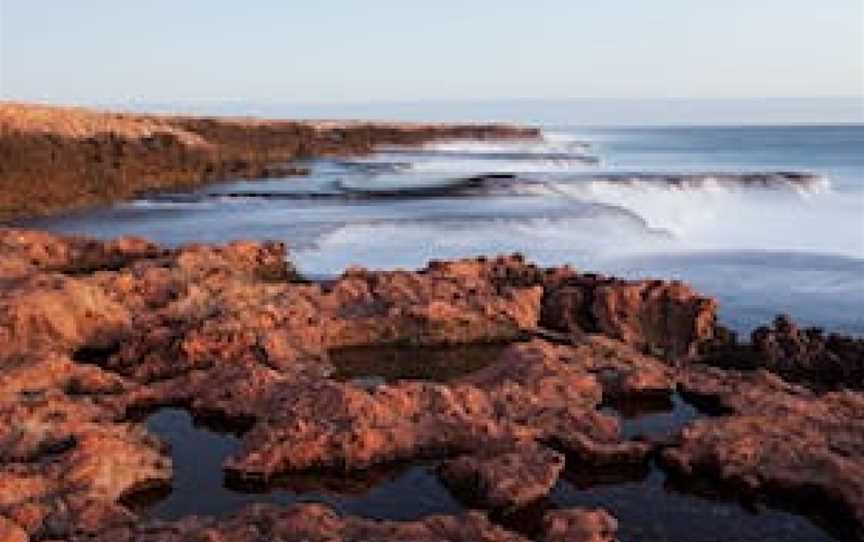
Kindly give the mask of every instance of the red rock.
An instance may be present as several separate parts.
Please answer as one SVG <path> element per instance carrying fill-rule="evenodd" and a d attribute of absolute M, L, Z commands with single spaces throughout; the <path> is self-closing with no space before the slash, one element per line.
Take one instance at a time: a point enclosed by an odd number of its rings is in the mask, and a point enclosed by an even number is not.
<path fill-rule="evenodd" d="M 237 475 L 265 479 L 282 472 L 312 469 L 358 469 L 378 463 L 429 455 L 453 455 L 485 448 L 510 448 L 514 442 L 537 440 L 549 442 L 588 463 L 601 464 L 643 460 L 652 448 L 646 443 L 620 441 L 618 420 L 595 410 L 603 394 L 595 378 L 578 367 L 569 365 L 556 356 L 556 347 L 538 341 L 509 348 L 496 363 L 460 381 L 448 385 L 423 382 L 402 382 L 368 391 L 352 385 L 321 380 L 287 384 L 270 391 L 269 401 L 255 427 L 245 436 L 242 453 L 228 461 L 226 467 Z"/>
<path fill-rule="evenodd" d="M 490 454 L 484 451 L 478 455 L 457 457 L 444 463 L 439 471 L 442 477 L 458 494 L 467 496 L 471 501 L 484 508 L 497 509 L 507 509 L 521 507 L 539 499 L 548 494 L 557 481 L 565 463 L 564 456 L 546 448 L 534 446 L 522 446 L 512 451 L 495 454 Z"/>
<path fill-rule="evenodd" d="M 567 509 L 548 512 L 544 518 L 544 532 L 543 541 L 548 542 L 616 542 L 616 535 L 618 524 L 614 517 L 602 510 Z"/>
<path fill-rule="evenodd" d="M 601 335 L 584 335 L 578 338 L 571 339 L 569 348 L 559 348 L 559 354 L 566 363 L 578 366 L 596 376 L 603 387 L 603 396 L 606 401 L 631 398 L 643 398 L 647 396 L 667 396 L 674 392 L 676 385 L 676 371 L 667 364 L 656 358 L 642 354 L 626 344 Z"/>
<path fill-rule="evenodd" d="M 515 257 L 437 262 L 418 272 L 373 272 L 356 269 L 327 284 L 299 284 L 280 244 L 235 243 L 221 248 L 201 245 L 166 251 L 136 239 L 107 243 L 9 231 L 0 236 L 0 437 L 0 517 L 33 538 L 67 538 L 73 533 L 99 533 L 106 540 L 175 540 L 207 536 L 259 536 L 260 521 L 274 529 L 309 529 L 309 538 L 469 540 L 461 529 L 481 540 L 518 540 L 475 514 L 394 524 L 339 517 L 319 507 L 247 512 L 223 521 L 196 519 L 144 528 L 120 502 L 129 492 L 171 480 L 168 452 L 131 416 L 137 409 L 179 404 L 196 414 L 244 423 L 243 448 L 225 466 L 236 475 L 263 478 L 294 471 L 363 469 L 387 462 L 433 456 L 449 462 L 444 471 L 454 484 L 470 480 L 487 507 L 518 507 L 547 493 L 561 469 L 558 454 L 565 454 L 572 470 L 647 461 L 656 447 L 653 443 L 621 440 L 619 419 L 597 410 L 604 400 L 670 393 L 678 383 L 686 396 L 727 415 L 693 422 L 664 450 L 664 462 L 680 473 L 738 484 L 752 491 L 801 496 L 815 491 L 824 502 L 837 503 L 854 524 L 864 525 L 862 395 L 848 391 L 820 395 L 765 372 L 738 373 L 689 364 L 676 367 L 639 352 L 656 349 L 673 358 L 687 358 L 710 334 L 715 305 L 678 283 L 628 282 L 577 274 L 569 269 L 542 270 Z M 563 332 L 547 336 L 566 345 L 539 340 L 512 345 L 481 370 L 446 383 L 403 381 L 367 388 L 331 380 L 330 350 L 353 345 L 408 344 L 416 346 L 512 340 L 537 331 L 538 320 Z M 824 352 L 855 351 L 855 343 L 832 343 L 782 322 L 757 342 L 761 352 L 815 371 Z M 550 537 L 611 537 L 614 530 L 603 518 L 562 511 L 548 521 Z"/>
<path fill-rule="evenodd" d="M 37 271 L 45 271 L 72 274 L 90 273 L 104 269 L 112 270 L 121 268 L 136 260 L 154 258 L 167 252 L 154 244 L 140 238 L 124 237 L 112 241 L 102 242 L 80 237 L 62 237 L 41 231 L 16 229 L 0 229 L 0 280 L 22 278 Z"/>
<path fill-rule="evenodd" d="M 388 542 L 527 542 L 523 537 L 492 525 L 481 513 L 469 512 L 460 516 L 432 516 L 416 521 L 399 522 L 370 520 L 353 517 L 341 517 L 324 505 L 306 504 L 282 509 L 263 505 L 251 506 L 229 518 L 221 520 L 195 517 L 171 523 L 159 523 L 145 526 L 110 530 L 91 540 L 97 542 L 184 542 L 192 540 L 218 540 L 222 542 L 257 542 L 264 539 L 285 542 L 361 542 L 373 541 Z"/>
<path fill-rule="evenodd" d="M 16 524 L 9 520 L 0 516 L 0 541 L 5 542 L 29 542 L 29 538 L 26 532 Z"/>
<path fill-rule="evenodd" d="M 130 315 L 124 307 L 113 300 L 99 287 L 85 281 L 61 276 L 47 275 L 37 275 L 25 280 L 12 290 L 0 290 L 0 341 L 5 347 L 0 359 L 31 354 L 35 352 L 72 350 L 84 344 L 100 345 L 112 342 L 125 333 L 130 324 Z"/>
<path fill-rule="evenodd" d="M 115 404 L 116 396 L 128 389 L 123 381 L 94 367 L 81 366 L 64 357 L 53 355 L 7 364 L 0 374 L 0 516 L 6 516 L 35 538 L 66 537 L 73 531 L 98 531 L 118 522 L 130 521 L 132 517 L 117 501 L 122 496 L 143 486 L 167 483 L 171 477 L 170 461 L 159 443 L 139 426 L 117 421 L 123 410 Z M 76 395 L 67 395 L 64 390 L 75 391 Z"/>
<path fill-rule="evenodd" d="M 860 535 L 864 535 L 864 408 L 864 394 L 846 391 L 818 395 L 804 388 L 791 385 L 764 371 L 749 373 L 694 369 L 682 379 L 683 392 L 727 414 L 721 417 L 697 420 L 683 429 L 678 445 L 664 451 L 663 458 L 670 467 L 687 475 L 709 475 L 747 491 L 772 493 L 788 500 L 795 499 L 832 507 L 832 517 L 840 521 L 840 511 L 856 525 Z"/>
<path fill-rule="evenodd" d="M 25 407 L 32 412 L 21 413 L 14 410 L 0 409 L 0 418 L 4 427 L 14 420 L 13 429 L 0 435 L 0 481 L 0 513 L 10 517 L 34 536 L 65 537 L 73 531 L 97 531 L 118 522 L 129 521 L 132 516 L 116 502 L 126 494 L 151 485 L 168 483 L 171 477 L 170 460 L 165 457 L 159 444 L 139 427 L 92 418 L 84 406 L 65 404 L 61 398 L 46 398 L 38 401 L 43 404 Z"/>
<path fill-rule="evenodd" d="M 552 329 L 570 332 L 601 333 L 624 342 L 641 350 L 672 359 L 691 358 L 697 356 L 699 344 L 712 338 L 715 325 L 717 304 L 715 300 L 700 295 L 688 286 L 676 281 L 669 282 L 649 280 L 627 281 L 588 274 L 560 278 L 548 286 L 544 297 L 541 324 Z"/>

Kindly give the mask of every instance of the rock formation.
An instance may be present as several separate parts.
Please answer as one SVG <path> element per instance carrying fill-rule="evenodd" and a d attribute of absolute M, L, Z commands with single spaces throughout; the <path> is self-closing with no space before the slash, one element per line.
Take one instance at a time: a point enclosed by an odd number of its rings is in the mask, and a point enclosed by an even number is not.
<path fill-rule="evenodd" d="M 826 335 L 821 328 L 801 329 L 788 315 L 778 315 L 771 326 L 761 326 L 751 333 L 750 344 L 739 344 L 735 335 L 728 332 L 719 335 L 717 339 L 704 345 L 706 362 L 720 367 L 746 369 L 764 368 L 793 381 L 819 387 L 844 387 L 856 389 L 864 388 L 864 340 L 833 334 Z"/>
<path fill-rule="evenodd" d="M 665 450 L 662 458 L 672 468 L 687 476 L 700 475 L 716 478 L 740 491 L 780 496 L 814 510 L 828 510 L 835 523 L 851 517 L 852 529 L 861 538 L 864 534 L 864 396 L 852 391 L 832 392 L 821 395 L 789 383 L 765 371 L 743 373 L 706 368 L 691 368 L 681 379 L 682 391 L 722 416 L 698 420 L 682 430 L 679 444 Z"/>
<path fill-rule="evenodd" d="M 555 281 L 545 293 L 541 324 L 551 329 L 569 332 L 601 333 L 647 352 L 670 359 L 695 358 L 701 343 L 712 338 L 716 319 L 716 303 L 713 299 L 701 296 L 684 283 L 654 280 L 628 281 L 589 274 L 576 274 Z"/>
<path fill-rule="evenodd" d="M 192 245 L 170 250 L 133 238 L 104 242 L 19 230 L 0 230 L 0 505 L 0 534 L 11 540 L 185 540 L 210 537 L 242 541 L 268 536 L 288 540 L 524 540 L 476 512 L 404 522 L 380 522 L 338 515 L 323 506 L 252 507 L 220 519 L 188 518 L 169 523 L 146 523 L 123 503 L 138 491 L 171 483 L 171 452 L 141 424 L 141 413 L 168 405 L 238 427 L 241 446 L 223 465 L 233 478 L 264 482 L 289 473 L 354 472 L 399 461 L 435 460 L 441 478 L 465 504 L 498 513 L 523 508 L 547 496 L 565 467 L 569 473 L 639 466 L 660 455 L 666 468 L 685 477 L 707 478 L 752 492 L 832 502 L 855 529 L 864 524 L 864 438 L 862 393 L 848 390 L 819 394 L 764 371 L 739 372 L 699 365 L 696 353 L 713 334 L 714 302 L 679 283 L 607 279 L 566 269 L 539 269 L 517 256 L 430 263 L 424 270 L 380 272 L 352 269 L 326 284 L 304 282 L 286 261 L 286 247 L 276 243 L 234 243 L 224 246 Z M 509 342 L 480 368 L 445 382 L 396 379 L 371 385 L 334 379 L 333 350 L 350 346 L 399 345 L 404 347 Z M 670 396 L 675 391 L 720 416 L 693 421 L 672 439 L 656 442 L 622 438 L 619 418 L 602 406 L 632 398 Z M 613 541 L 616 521 L 602 511 L 551 510 L 543 523 L 546 540 Z M 759 348 L 764 352 L 789 351 L 784 341 L 812 337 L 781 322 Z"/>
<path fill-rule="evenodd" d="M 320 505 L 300 505 L 282 510 L 267 506 L 256 506 L 225 520 L 194 518 L 177 523 L 111 530 L 96 538 L 92 542 L 185 542 L 191 540 L 218 540 L 226 542 L 256 542 L 263 539 L 285 542 L 364 542 L 368 541 L 467 542 L 527 542 L 526 538 L 491 524 L 482 514 L 470 512 L 460 516 L 436 516 L 413 522 L 382 522 L 349 517 L 339 517 L 332 511 Z M 577 510 L 571 510 L 564 514 L 552 515 L 548 521 L 548 532 L 543 537 L 550 542 L 614 542 L 615 521 L 601 512 Z"/>
<path fill-rule="evenodd" d="M 107 203 L 131 197 L 144 191 L 188 188 L 205 183 L 230 178 L 255 178 L 304 174 L 306 170 L 291 163 L 299 158 L 367 154 L 379 145 L 413 145 L 441 139 L 538 138 L 539 130 L 506 125 L 468 125 L 277 121 L 231 118 L 204 118 L 110 113 L 83 109 L 7 103 L 0 105 L 0 221 Z"/>

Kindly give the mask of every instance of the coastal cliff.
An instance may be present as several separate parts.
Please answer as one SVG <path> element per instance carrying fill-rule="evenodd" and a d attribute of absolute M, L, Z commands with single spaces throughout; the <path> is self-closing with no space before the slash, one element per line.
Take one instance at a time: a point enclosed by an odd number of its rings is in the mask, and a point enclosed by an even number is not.
<path fill-rule="evenodd" d="M 498 124 L 425 124 L 334 121 L 301 121 L 144 115 L 0 102 L 0 222 L 24 217 L 48 214 L 123 200 L 148 191 L 191 188 L 206 183 L 235 178 L 281 177 L 305 172 L 291 162 L 302 158 L 366 154 L 379 145 L 416 145 L 440 139 L 495 139 L 540 137 L 537 129 Z"/>

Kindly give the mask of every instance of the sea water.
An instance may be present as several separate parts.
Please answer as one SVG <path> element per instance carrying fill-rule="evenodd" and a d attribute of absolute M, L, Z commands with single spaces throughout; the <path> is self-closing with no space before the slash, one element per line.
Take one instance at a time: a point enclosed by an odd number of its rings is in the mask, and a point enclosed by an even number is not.
<path fill-rule="evenodd" d="M 188 193 L 162 194 L 83 213 L 29 221 L 23 224 L 63 233 L 81 233 L 104 237 L 135 234 L 173 245 L 191 241 L 224 242 L 234 239 L 275 239 L 285 241 L 299 270 L 311 277 L 333 276 L 352 264 L 377 269 L 418 268 L 431 259 L 518 252 L 543 265 L 569 264 L 582 270 L 627 276 L 683 279 L 721 302 L 721 321 L 743 333 L 785 311 L 803 323 L 845 333 L 864 334 L 864 125 L 807 126 L 587 127 L 547 123 L 540 141 L 484 142 L 439 142 L 416 149 L 390 148 L 360 159 L 311 161 L 309 177 L 227 182 Z M 746 175 L 791 172 L 791 176 L 775 175 L 764 182 Z"/>

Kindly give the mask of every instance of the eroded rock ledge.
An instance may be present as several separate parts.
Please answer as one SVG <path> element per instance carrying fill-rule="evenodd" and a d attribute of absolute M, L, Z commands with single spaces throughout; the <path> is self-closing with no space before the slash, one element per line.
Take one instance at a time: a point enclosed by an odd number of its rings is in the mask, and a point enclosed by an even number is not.
<path fill-rule="evenodd" d="M 790 384 L 765 372 L 741 372 L 701 366 L 698 355 L 716 335 L 715 303 L 678 282 L 621 280 L 581 273 L 569 268 L 539 269 L 517 256 L 433 263 L 421 271 L 372 272 L 354 268 L 328 284 L 303 283 L 286 261 L 286 248 L 279 243 L 235 243 L 225 246 L 194 245 L 170 250 L 136 238 L 104 242 L 6 228 L 0 231 L 0 496 L 0 532 L 11 539 L 186 540 L 215 533 L 226 540 L 253 540 L 265 535 L 286 540 L 524 540 L 477 512 L 405 522 L 379 522 L 337 515 L 322 506 L 254 507 L 222 519 L 191 518 L 171 523 L 145 523 L 122 503 L 131 493 L 170 483 L 173 469 L 167 448 L 140 423 L 139 412 L 171 405 L 242 427 L 242 447 L 223 465 L 230 477 L 262 483 L 286 473 L 349 472 L 393 462 L 433 458 L 441 462 L 439 475 L 467 505 L 499 514 L 528 505 L 550 493 L 562 469 L 624 468 L 660 457 L 670 471 L 794 498 L 829 500 L 859 533 L 864 521 L 864 400 L 858 391 L 839 391 L 823 394 Z M 380 344 L 427 346 L 484 342 L 513 343 L 480 369 L 446 382 L 397 380 L 372 386 L 334 379 L 333 349 Z M 720 416 L 693 421 L 670 441 L 632 440 L 622 437 L 620 419 L 600 407 L 614 400 L 671 395 L 676 389 Z M 602 511 L 554 510 L 543 520 L 543 540 L 613 541 L 616 521 Z"/>
<path fill-rule="evenodd" d="M 76 108 L 64 108 L 30 104 L 0 103 L 0 221 L 50 213 L 126 199 L 144 191 L 186 188 L 228 178 L 280 177 L 305 174 L 306 170 L 291 163 L 299 158 L 367 154 L 379 145 L 415 145 L 441 139 L 538 138 L 537 129 L 498 124 L 477 125 L 257 120 L 248 118 L 187 117 L 113 113 Z"/>

